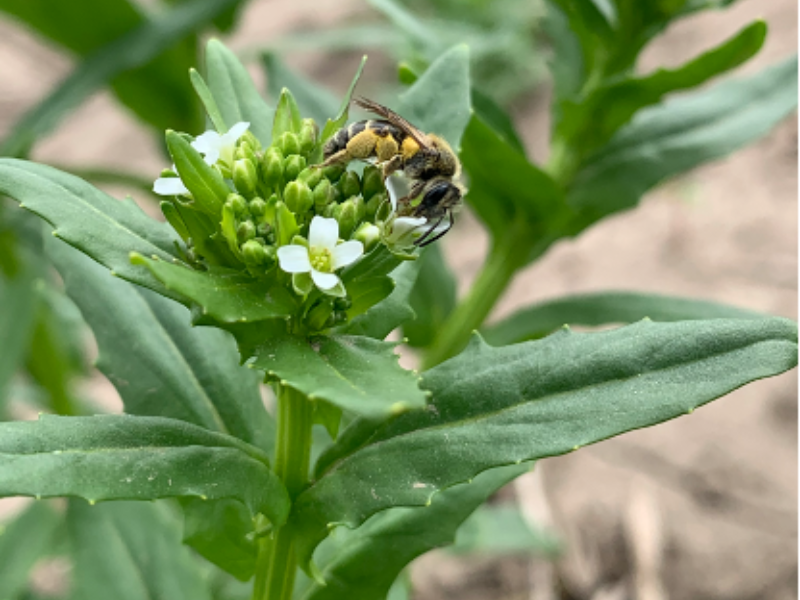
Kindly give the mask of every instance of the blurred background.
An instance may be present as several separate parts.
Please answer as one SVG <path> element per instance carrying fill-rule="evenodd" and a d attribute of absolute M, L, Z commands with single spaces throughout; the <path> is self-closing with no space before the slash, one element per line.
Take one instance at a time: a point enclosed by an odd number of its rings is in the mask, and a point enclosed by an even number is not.
<path fill-rule="evenodd" d="M 436 552 L 417 561 L 411 569 L 416 599 L 648 600 L 677 599 L 783 600 L 797 597 L 797 385 L 795 372 L 753 384 L 687 417 L 647 430 L 634 432 L 561 458 L 549 459 L 501 494 L 520 499 L 527 518 L 561 538 L 564 550 L 556 561 L 527 551 L 485 556 Z M 531 302 L 571 293 L 607 290 L 636 290 L 709 299 L 797 319 L 797 121 L 794 115 L 757 144 L 660 187 L 637 209 L 611 218 L 576 239 L 558 243 L 543 260 L 522 271 L 498 307 L 495 319 Z M 550 85 L 546 69 L 548 48 L 540 29 L 544 8 L 537 0 L 406 0 L 400 4 L 430 25 L 424 32 L 391 25 L 386 4 L 351 0 L 253 0 L 217 16 L 218 35 L 245 59 L 256 82 L 267 90 L 264 61 L 282 61 L 341 96 L 363 54 L 370 55 L 359 93 L 388 100 L 397 90 L 397 60 L 420 64 L 451 44 L 463 41 L 471 44 L 475 82 L 511 112 L 533 160 L 547 159 Z M 146 125 L 135 116 L 145 108 L 131 81 L 114 80 L 129 100 L 127 109 L 107 87 L 90 95 L 32 147 L 29 158 L 87 176 L 118 198 L 130 193 L 151 215 L 159 212 L 146 189 L 168 163 L 158 129 L 170 125 L 198 134 L 203 128 L 197 105 L 181 104 L 190 89 L 183 64 L 196 65 L 193 40 L 172 52 L 160 72 L 145 74 L 156 116 Z M 69 3 L 52 3 L 50 9 L 65 11 L 63 30 L 30 27 L 42 2 L 0 1 L 0 132 L 6 141 L 20 119 L 44 99 L 97 44 L 70 31 Z M 681 21 L 650 46 L 639 65 L 642 70 L 675 65 L 729 37 L 754 18 L 764 18 L 771 29 L 764 50 L 742 70 L 752 73 L 797 51 L 797 3 L 790 0 L 744 0 L 725 11 L 711 11 Z M 465 290 L 484 258 L 488 241 L 479 223 L 464 209 L 454 231 L 442 240 L 445 254 Z M 112 386 L 96 374 L 78 381 L 78 395 L 121 406 Z M 11 418 L 35 418 L 36 411 L 20 400 L 31 389 L 16 379 L 11 388 Z M 43 593 L 64 575 L 52 568 L 39 575 Z M 23 501 L 0 500 L 0 518 L 17 510 Z M 181 89 L 168 86 L 171 67 L 178 70 Z M 25 140 L 3 152 L 25 154 Z M 155 2 L 140 0 L 146 10 Z"/>

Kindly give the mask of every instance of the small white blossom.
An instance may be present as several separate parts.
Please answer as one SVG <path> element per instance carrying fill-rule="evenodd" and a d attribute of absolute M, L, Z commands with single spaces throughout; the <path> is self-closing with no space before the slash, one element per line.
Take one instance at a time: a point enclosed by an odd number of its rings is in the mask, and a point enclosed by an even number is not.
<path fill-rule="evenodd" d="M 236 144 L 241 136 L 249 129 L 250 122 L 238 122 L 226 133 L 221 135 L 215 131 L 211 130 L 205 132 L 196 138 L 190 145 L 199 153 L 204 156 L 204 160 L 208 165 L 213 165 L 221 159 L 228 167 L 232 166 Z M 173 195 L 189 195 L 190 193 L 179 177 L 161 177 L 154 182 L 153 190 L 156 194 L 168 196 Z M 177 168 L 172 164 L 172 170 L 178 174 Z"/>
<path fill-rule="evenodd" d="M 157 194 L 166 196 L 175 195 L 189 195 L 190 193 L 179 177 L 159 177 L 154 183 L 153 191 Z M 173 163 L 172 168 L 173 172 L 177 173 L 177 168 Z"/>
<path fill-rule="evenodd" d="M 309 235 L 309 247 L 298 245 L 288 245 L 278 248 L 277 253 L 281 269 L 289 273 L 309 273 L 315 285 L 325 292 L 336 295 L 343 295 L 344 291 L 339 278 L 335 271 L 358 260 L 365 250 L 361 241 L 354 240 L 338 243 L 339 225 L 335 219 L 316 216 L 311 220 Z"/>
<path fill-rule="evenodd" d="M 250 122 L 241 122 L 234 124 L 227 133 L 221 135 L 215 131 L 211 130 L 207 131 L 196 138 L 190 145 L 200 153 L 204 155 L 204 159 L 207 164 L 212 165 L 221 160 L 228 166 L 232 167 L 236 145 L 239 138 L 248 130 Z"/>

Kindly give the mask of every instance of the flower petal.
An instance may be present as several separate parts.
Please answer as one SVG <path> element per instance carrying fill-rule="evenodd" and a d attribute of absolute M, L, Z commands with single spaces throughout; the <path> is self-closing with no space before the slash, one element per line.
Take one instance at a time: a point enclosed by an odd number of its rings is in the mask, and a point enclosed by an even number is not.
<path fill-rule="evenodd" d="M 384 182 L 389 198 L 391 205 L 393 214 L 395 211 L 396 213 L 399 194 L 398 190 L 398 186 L 393 176 L 389 176 Z"/>
<path fill-rule="evenodd" d="M 362 242 L 355 240 L 351 240 L 338 245 L 332 250 L 332 269 L 336 270 L 352 263 L 359 259 L 364 254 L 364 247 Z"/>
<path fill-rule="evenodd" d="M 311 276 L 316 286 L 322 290 L 329 290 L 335 287 L 340 281 L 339 277 L 332 273 L 325 273 L 312 269 L 311 272 Z"/>
<path fill-rule="evenodd" d="M 234 145 L 244 133 L 248 130 L 250 123 L 248 122 L 238 122 L 229 129 L 229 131 L 222 136 L 224 145 Z"/>
<path fill-rule="evenodd" d="M 339 228 L 338 222 L 333 218 L 327 218 L 315 216 L 310 224 L 309 241 L 309 245 L 314 248 L 323 248 L 333 252 L 338 240 Z"/>
<path fill-rule="evenodd" d="M 308 249 L 300 245 L 288 245 L 278 248 L 277 252 L 280 268 L 286 272 L 291 273 L 302 273 L 311 271 L 311 266 L 308 253 Z"/>
<path fill-rule="evenodd" d="M 182 180 L 176 177 L 164 177 L 157 179 L 154 183 L 153 190 L 156 194 L 165 196 L 186 194 L 190 193 L 183 183 Z"/>

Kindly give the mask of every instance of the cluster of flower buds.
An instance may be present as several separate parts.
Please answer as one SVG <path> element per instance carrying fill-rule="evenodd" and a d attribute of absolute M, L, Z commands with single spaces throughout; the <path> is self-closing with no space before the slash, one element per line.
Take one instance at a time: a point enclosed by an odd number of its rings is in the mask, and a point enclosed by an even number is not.
<path fill-rule="evenodd" d="M 361 175 L 342 166 L 320 167 L 323 140 L 319 139 L 319 130 L 313 119 L 301 119 L 291 94 L 284 89 L 275 119 L 270 146 L 264 147 L 250 130 L 250 123 L 238 123 L 226 132 L 208 131 L 196 138 L 173 132 L 167 132 L 167 143 L 175 164 L 156 181 L 154 191 L 169 198 L 161 203 L 165 216 L 186 242 L 186 260 L 198 268 L 223 267 L 245 271 L 255 278 L 274 277 L 283 281 L 304 298 L 316 287 L 332 299 L 326 315 L 309 314 L 309 318 L 324 324 L 341 317 L 349 302 L 346 291 L 336 271 L 355 262 L 381 242 L 386 243 L 386 223 L 393 214 L 379 167 L 366 164 Z"/>

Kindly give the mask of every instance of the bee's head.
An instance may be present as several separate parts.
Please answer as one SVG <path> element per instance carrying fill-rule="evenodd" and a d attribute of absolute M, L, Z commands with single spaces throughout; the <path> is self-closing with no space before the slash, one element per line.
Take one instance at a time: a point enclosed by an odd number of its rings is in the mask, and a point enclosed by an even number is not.
<path fill-rule="evenodd" d="M 460 164 L 456 154 L 445 139 L 433 134 L 427 134 L 431 141 L 432 145 L 437 151 L 436 167 L 440 175 L 447 177 L 457 177 L 460 173 Z"/>
<path fill-rule="evenodd" d="M 456 206 L 460 203 L 462 196 L 462 191 L 460 187 L 448 179 L 443 177 L 439 177 L 427 182 L 422 192 L 422 199 L 417 209 L 418 213 L 431 216 L 435 214 L 441 213 Z"/>

